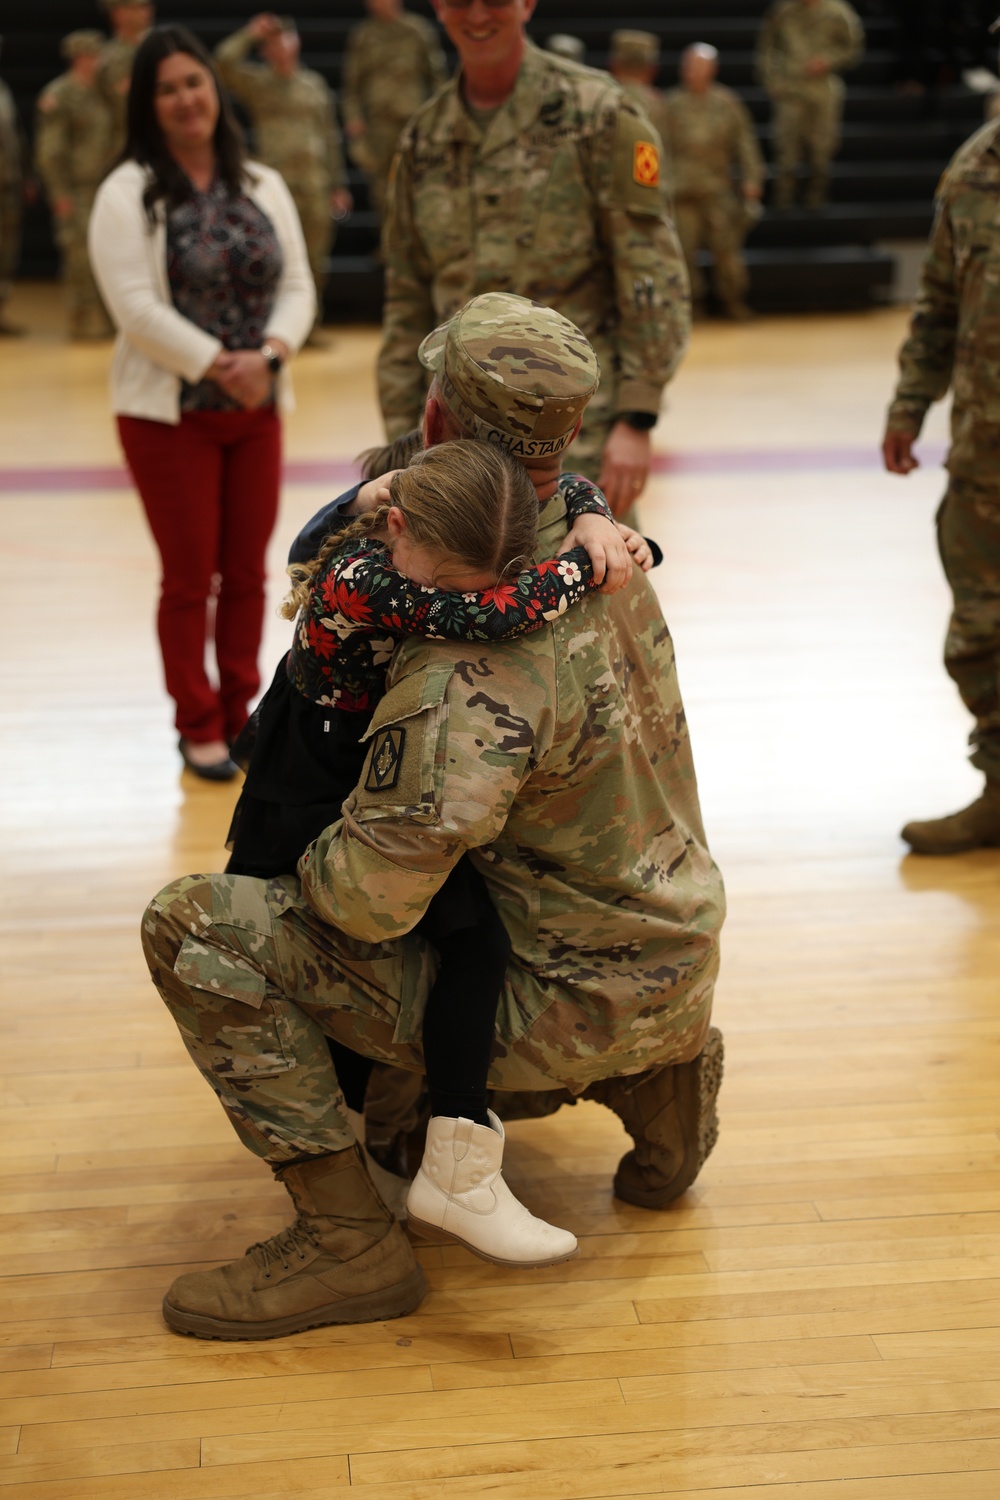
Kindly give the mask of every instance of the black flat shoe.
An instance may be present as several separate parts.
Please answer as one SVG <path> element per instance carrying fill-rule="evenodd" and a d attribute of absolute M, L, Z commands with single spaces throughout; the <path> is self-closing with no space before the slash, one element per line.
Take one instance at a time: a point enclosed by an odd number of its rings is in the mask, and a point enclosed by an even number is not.
<path fill-rule="evenodd" d="M 188 741 L 182 736 L 177 742 L 185 767 L 202 779 L 219 782 L 232 780 L 239 772 L 239 768 L 235 762 L 227 756 L 211 764 L 196 764 L 188 754 Z"/>

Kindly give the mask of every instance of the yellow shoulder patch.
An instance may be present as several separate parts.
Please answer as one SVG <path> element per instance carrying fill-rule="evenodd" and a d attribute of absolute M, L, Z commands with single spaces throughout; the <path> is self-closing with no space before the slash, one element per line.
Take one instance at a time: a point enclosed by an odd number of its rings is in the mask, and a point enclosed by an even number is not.
<path fill-rule="evenodd" d="M 638 184 L 645 187 L 658 187 L 660 180 L 660 162 L 658 148 L 650 141 L 638 140 L 634 143 L 632 172 L 633 180 Z"/>

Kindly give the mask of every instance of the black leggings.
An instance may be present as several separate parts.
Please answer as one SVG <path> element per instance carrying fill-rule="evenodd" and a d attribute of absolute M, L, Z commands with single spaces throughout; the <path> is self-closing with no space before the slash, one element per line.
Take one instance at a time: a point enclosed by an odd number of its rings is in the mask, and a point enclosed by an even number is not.
<path fill-rule="evenodd" d="M 480 1124 L 487 1125 L 487 1080 L 495 1029 L 496 1013 L 510 954 L 509 936 L 487 893 L 486 883 L 465 856 L 432 902 L 417 930 L 436 947 L 440 959 L 438 973 L 427 999 L 423 1027 L 423 1051 L 432 1114 L 471 1119 Z M 348 1107 L 361 1112 L 373 1062 L 340 1043 L 329 1039 L 331 1054 Z"/>

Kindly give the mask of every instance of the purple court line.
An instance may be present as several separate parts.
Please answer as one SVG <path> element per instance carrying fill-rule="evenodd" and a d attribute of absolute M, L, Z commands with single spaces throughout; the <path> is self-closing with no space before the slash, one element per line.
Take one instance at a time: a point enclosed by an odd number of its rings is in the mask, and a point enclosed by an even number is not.
<path fill-rule="evenodd" d="M 694 451 L 655 455 L 652 464 L 653 473 L 667 475 L 784 474 L 811 471 L 879 470 L 882 464 L 878 447 Z M 120 466 L 60 467 L 0 468 L 0 494 L 51 493 L 75 493 L 99 490 L 121 490 L 133 488 L 129 474 Z M 348 460 L 297 460 L 284 465 L 283 478 L 285 485 L 317 485 L 346 486 L 357 480 L 357 467 Z M 918 450 L 923 463 L 931 467 L 943 461 L 944 444 L 925 444 Z"/>

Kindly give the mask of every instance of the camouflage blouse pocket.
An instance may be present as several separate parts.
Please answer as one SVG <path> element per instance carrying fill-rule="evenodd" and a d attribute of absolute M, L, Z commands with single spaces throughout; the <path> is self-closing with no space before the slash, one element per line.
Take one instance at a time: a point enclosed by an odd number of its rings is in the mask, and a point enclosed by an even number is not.
<path fill-rule="evenodd" d="M 444 769 L 438 762 L 438 746 L 446 714 L 445 695 L 453 673 L 450 663 L 413 671 L 398 681 L 377 708 L 361 741 L 370 747 L 354 802 L 347 804 L 358 821 L 405 816 L 410 821 L 431 823 L 437 815 Z"/>
<path fill-rule="evenodd" d="M 245 1078 L 275 1076 L 296 1066 L 294 1042 L 286 1015 L 276 1011 L 267 993 L 264 974 L 204 940 L 189 936 L 184 939 L 173 968 L 177 976 L 189 989 L 197 991 L 195 1012 L 202 1041 L 210 1056 L 212 1071 L 221 1077 Z"/>

